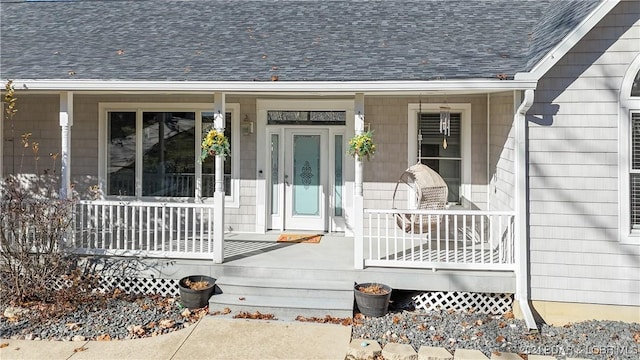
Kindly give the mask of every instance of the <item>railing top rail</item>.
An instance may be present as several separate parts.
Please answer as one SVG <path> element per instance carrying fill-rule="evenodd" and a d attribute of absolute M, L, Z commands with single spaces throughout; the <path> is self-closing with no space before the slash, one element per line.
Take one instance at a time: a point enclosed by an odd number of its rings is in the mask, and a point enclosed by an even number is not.
<path fill-rule="evenodd" d="M 364 212 L 370 214 L 394 214 L 439 215 L 483 215 L 506 216 L 514 216 L 516 211 L 506 211 L 484 210 L 475 210 L 459 209 L 451 210 L 435 210 L 413 209 L 364 209 Z"/>
<path fill-rule="evenodd" d="M 127 201 L 123 200 L 82 200 L 78 202 L 81 205 L 95 205 L 118 206 L 143 207 L 156 207 L 163 208 L 161 207 L 178 208 L 211 208 L 214 206 L 213 202 L 207 203 L 193 203 L 171 202 L 165 201 L 159 202 L 139 201 L 131 200 Z"/>

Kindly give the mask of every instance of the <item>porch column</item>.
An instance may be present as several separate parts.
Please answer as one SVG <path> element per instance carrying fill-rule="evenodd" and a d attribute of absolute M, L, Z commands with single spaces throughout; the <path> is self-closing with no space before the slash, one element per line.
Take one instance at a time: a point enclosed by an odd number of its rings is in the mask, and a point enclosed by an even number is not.
<path fill-rule="evenodd" d="M 354 269 L 364 269 L 364 244 L 363 231 L 364 217 L 363 194 L 363 161 L 357 155 L 355 158 L 355 182 L 354 205 Z M 356 135 L 362 134 L 364 130 L 364 93 L 356 93 L 354 107 L 355 118 L 354 125 Z"/>
<path fill-rule="evenodd" d="M 61 182 L 60 193 L 59 195 L 61 199 L 67 199 L 72 198 L 70 174 L 70 156 L 71 134 L 71 127 L 73 124 L 73 92 L 61 92 L 60 97 L 59 124 L 61 128 L 61 152 L 60 156 L 61 160 Z"/>
<path fill-rule="evenodd" d="M 514 97 L 514 104 L 520 103 L 514 117 L 515 139 L 515 202 L 514 206 L 515 210 L 515 217 L 514 221 L 515 231 L 515 256 L 516 292 L 515 297 L 518 301 L 525 321 L 529 329 L 538 329 L 529 305 L 529 274 L 528 267 L 529 263 L 528 232 L 527 230 L 528 226 L 527 219 L 528 215 L 527 198 L 527 123 L 526 114 L 533 104 L 534 100 L 534 90 L 524 90 L 524 98 L 520 99 L 520 94 L 516 93 Z"/>
<path fill-rule="evenodd" d="M 214 242 L 214 263 L 222 263 L 224 260 L 224 232 L 225 224 L 224 220 L 225 200 L 224 177 L 224 157 L 216 154 L 215 159 L 215 177 L 214 200 L 214 232 L 213 236 Z M 214 126 L 216 131 L 224 133 L 225 127 L 225 94 L 217 91 L 214 95 Z"/>

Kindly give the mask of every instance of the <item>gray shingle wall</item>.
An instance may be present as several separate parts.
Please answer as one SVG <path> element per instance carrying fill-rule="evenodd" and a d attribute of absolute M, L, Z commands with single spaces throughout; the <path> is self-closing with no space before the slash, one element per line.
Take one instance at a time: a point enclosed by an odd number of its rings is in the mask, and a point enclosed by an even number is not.
<path fill-rule="evenodd" d="M 629 305 L 640 306 L 640 246 L 636 244 L 622 244 L 618 237 L 618 220 L 619 206 L 618 177 L 623 176 L 618 167 L 619 93 L 624 74 L 640 52 L 640 1 L 623 1 L 589 33 L 539 82 L 535 103 L 529 113 L 529 147 L 531 296 L 533 300 Z"/>
<path fill-rule="evenodd" d="M 496 74 L 512 74 L 524 69 L 529 57 L 529 34 L 535 34 L 536 49 L 547 49 L 540 44 L 553 45 L 576 23 L 551 19 L 544 27 L 536 27 L 552 0 L 520 1 L 493 0 L 476 1 L 188 1 L 141 0 L 123 1 L 29 2 L 2 3 L 1 20 L 0 78 L 29 79 L 101 79 L 231 81 L 269 81 L 272 75 L 278 75 L 280 80 L 296 81 L 313 80 L 417 80 L 467 78 L 496 78 Z M 594 1 L 581 1 L 574 18 L 579 19 L 593 7 Z M 555 1 L 564 4 L 574 3 L 567 1 Z"/>

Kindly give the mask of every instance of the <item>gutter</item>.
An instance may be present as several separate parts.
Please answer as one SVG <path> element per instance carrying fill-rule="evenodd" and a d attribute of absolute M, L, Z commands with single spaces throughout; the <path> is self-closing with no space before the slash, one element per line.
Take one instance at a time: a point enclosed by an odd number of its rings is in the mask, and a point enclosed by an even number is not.
<path fill-rule="evenodd" d="M 515 219 L 516 234 L 518 241 L 515 242 L 516 270 L 516 299 L 518 300 L 525 322 L 530 330 L 537 330 L 538 328 L 529 304 L 529 253 L 527 245 L 528 236 L 527 209 L 527 128 L 526 112 L 530 109 L 534 102 L 534 90 L 524 90 L 524 97 L 514 116 L 515 137 L 515 180 L 516 178 L 515 210 L 516 214 Z M 518 94 L 514 92 L 514 101 Z"/>
<path fill-rule="evenodd" d="M 535 89 L 537 80 L 505 80 L 483 79 L 421 81 L 267 81 L 263 82 L 251 81 L 151 81 L 107 80 L 77 80 L 61 79 L 55 80 L 13 79 L 15 91 L 27 90 L 36 91 L 112 91 L 124 92 L 131 91 L 139 92 L 168 93 L 182 92 L 207 93 L 215 92 L 236 93 L 251 93 L 262 92 L 266 93 L 285 92 L 299 93 L 304 92 L 315 94 L 329 93 L 333 94 L 337 93 L 354 94 L 358 92 L 371 94 L 410 93 L 430 91 L 437 93 L 447 93 L 477 91 L 505 91 L 529 89 Z"/>

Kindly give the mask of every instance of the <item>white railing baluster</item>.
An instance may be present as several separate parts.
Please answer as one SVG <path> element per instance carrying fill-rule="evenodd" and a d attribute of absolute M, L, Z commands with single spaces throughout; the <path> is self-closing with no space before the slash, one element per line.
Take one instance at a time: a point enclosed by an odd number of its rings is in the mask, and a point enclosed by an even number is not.
<path fill-rule="evenodd" d="M 380 259 L 381 257 L 381 245 L 380 247 L 381 240 L 380 221 L 380 214 L 376 214 L 377 218 L 377 225 L 378 223 L 377 229 L 378 227 L 377 236 L 377 259 Z"/>
<path fill-rule="evenodd" d="M 367 241 L 369 248 L 368 255 L 365 259 L 365 265 L 381 266 L 462 269 L 514 269 L 512 251 L 514 242 L 511 222 L 515 214 L 511 211 L 451 210 L 431 210 L 365 209 L 365 216 L 369 217 Z M 497 233 L 495 227 L 503 227 L 503 219 L 508 220 L 504 242 L 496 239 Z M 421 226 L 422 223 L 428 224 L 424 230 Z M 501 259 L 493 259 L 497 255 Z M 373 255 L 377 250 L 377 256 Z"/>
<path fill-rule="evenodd" d="M 453 216 L 454 222 L 454 262 L 458 262 L 458 216 L 455 215 Z"/>
<path fill-rule="evenodd" d="M 150 250 L 151 248 L 151 235 L 152 231 L 151 224 L 151 207 L 147 206 L 146 209 L 146 246 L 145 250 Z"/>

